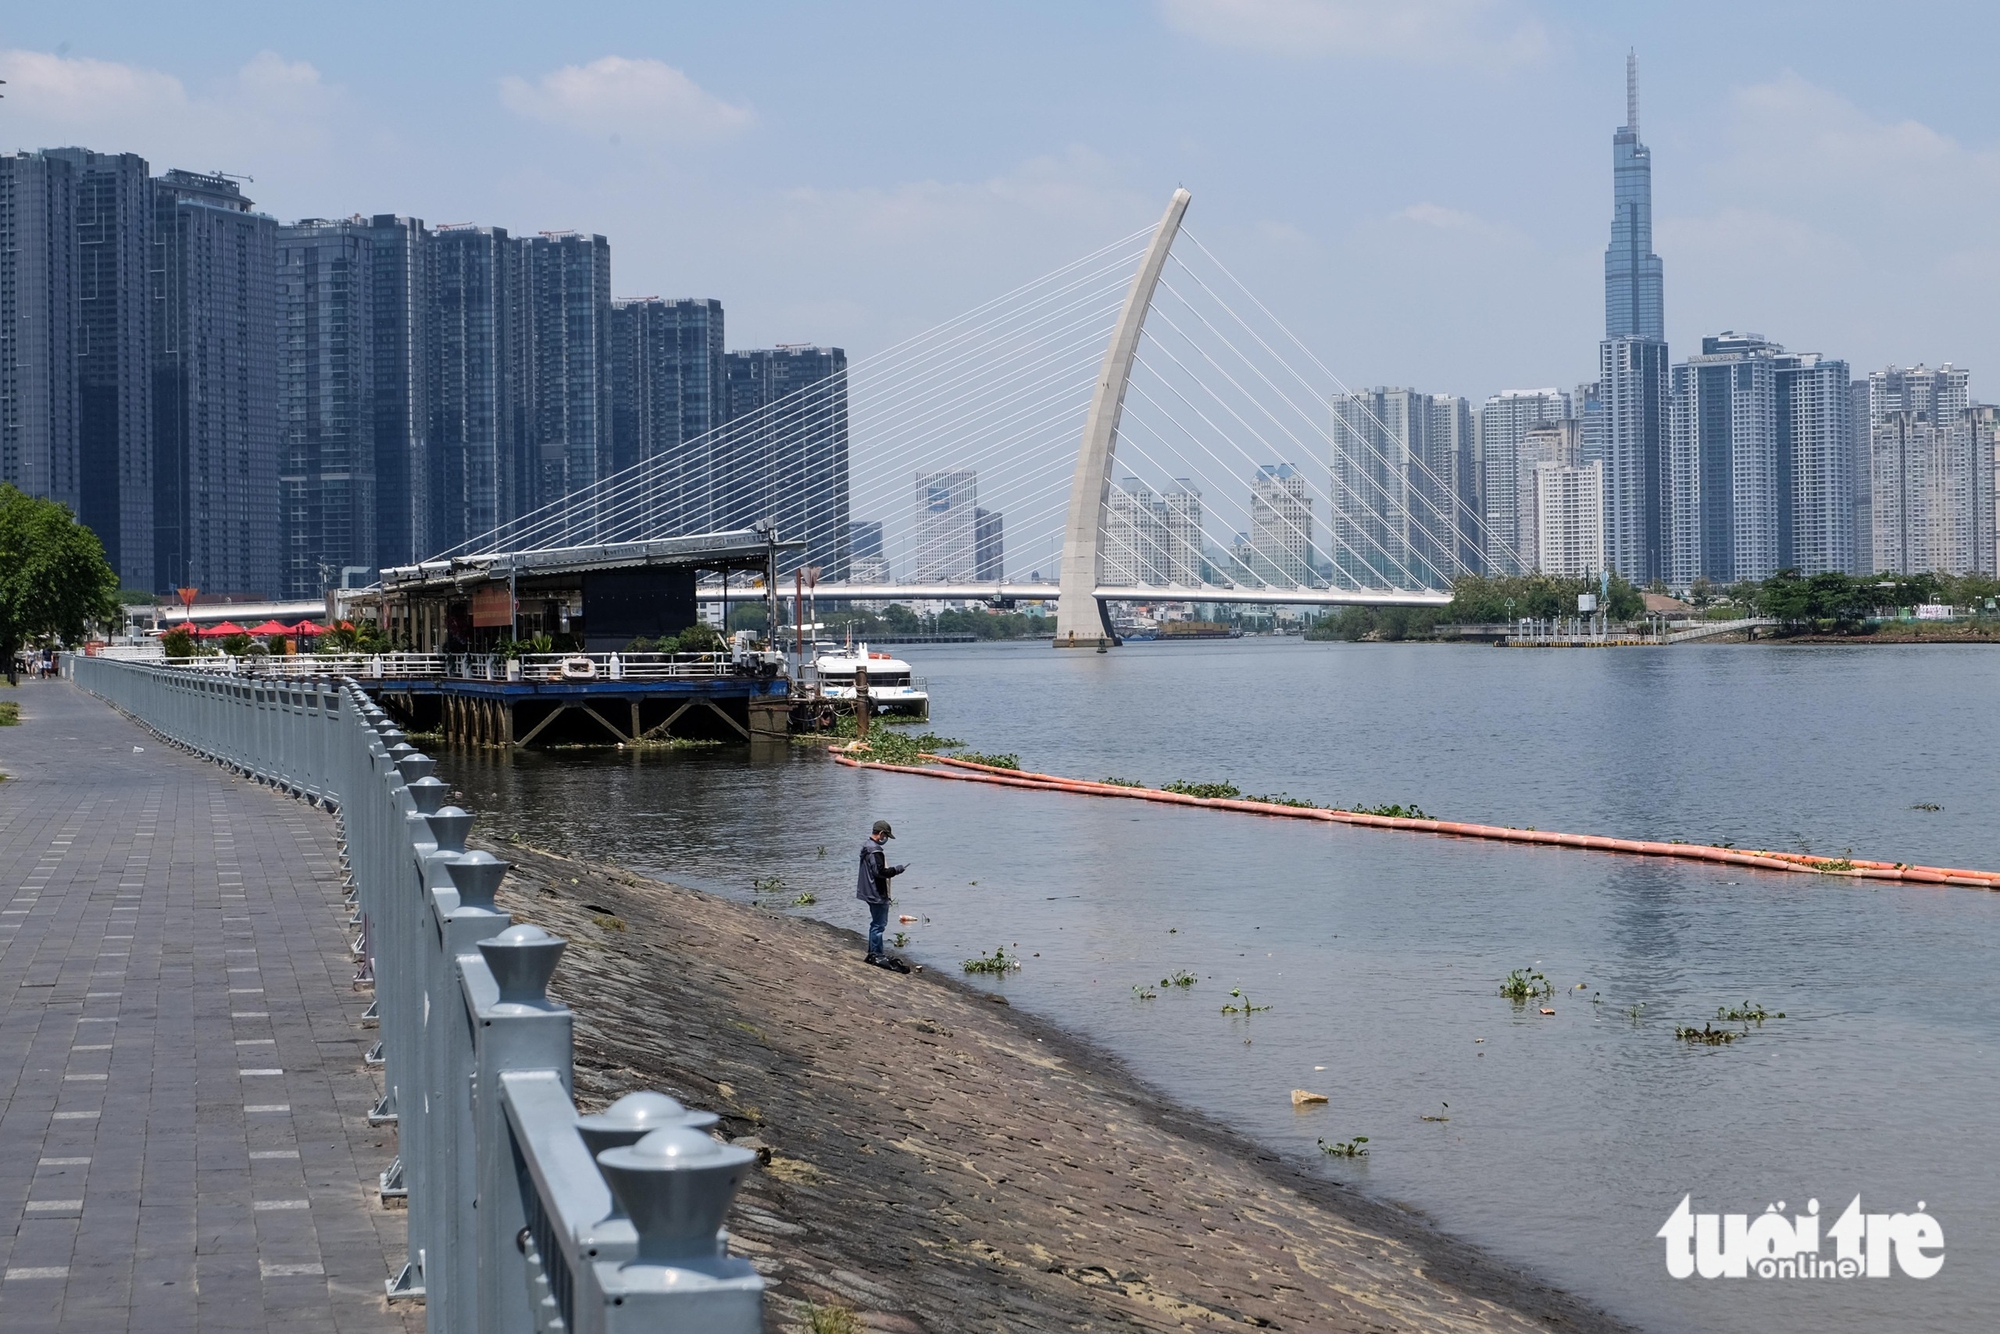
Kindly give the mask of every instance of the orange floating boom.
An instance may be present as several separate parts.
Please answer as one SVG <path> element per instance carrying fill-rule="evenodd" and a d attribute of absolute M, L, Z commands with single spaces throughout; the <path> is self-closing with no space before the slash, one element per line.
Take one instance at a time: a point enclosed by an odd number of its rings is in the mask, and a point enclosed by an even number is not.
<path fill-rule="evenodd" d="M 845 765 L 949 780 L 986 783 L 999 786 L 1202 807 L 1281 818 L 1316 820 L 1386 829 L 1748 866 L 1763 870 L 2000 889 L 2000 872 L 1934 867 L 1846 858 L 1817 858 L 1803 854 L 1595 836 L 1450 821 L 1387 816 L 1242 799 L 1206 798 L 1143 787 L 1134 787 L 996 767 L 945 756 L 925 754 L 921 757 L 947 767 L 910 766 L 856 759 L 843 747 L 834 747 L 833 758 Z"/>

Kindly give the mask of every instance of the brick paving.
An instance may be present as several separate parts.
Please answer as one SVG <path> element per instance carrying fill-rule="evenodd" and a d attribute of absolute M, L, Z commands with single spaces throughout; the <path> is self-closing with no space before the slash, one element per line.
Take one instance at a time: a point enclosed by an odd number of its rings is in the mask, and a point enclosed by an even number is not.
<path fill-rule="evenodd" d="M 172 749 L 67 683 L 23 682 L 20 725 L 0 730 L 0 1326 L 30 1331 L 197 1330 L 395 1331 L 421 1329 L 422 1307 L 385 1304 L 382 1282 L 404 1253 L 404 1214 L 382 1208 L 373 1186 L 395 1151 L 393 1135 L 365 1124 L 379 1090 L 362 1057 L 377 1035 L 360 1021 L 370 996 L 352 990 L 332 820 L 320 812 Z"/>

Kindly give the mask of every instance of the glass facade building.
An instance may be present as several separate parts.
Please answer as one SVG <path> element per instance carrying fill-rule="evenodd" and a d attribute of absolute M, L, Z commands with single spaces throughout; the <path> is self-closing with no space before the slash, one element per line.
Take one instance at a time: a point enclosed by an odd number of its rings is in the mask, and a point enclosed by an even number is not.
<path fill-rule="evenodd" d="M 253 209 L 233 178 L 174 170 L 154 179 L 154 237 L 152 338 L 155 490 L 154 501 L 155 577 L 163 589 L 190 584 L 209 594 L 266 597 L 278 592 L 282 581 L 279 490 L 280 431 L 277 408 L 276 220 Z"/>

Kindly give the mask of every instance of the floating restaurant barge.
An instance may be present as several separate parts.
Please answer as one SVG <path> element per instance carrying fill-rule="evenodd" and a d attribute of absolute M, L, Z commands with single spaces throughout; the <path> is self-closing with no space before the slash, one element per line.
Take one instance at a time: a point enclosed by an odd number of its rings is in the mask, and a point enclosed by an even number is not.
<path fill-rule="evenodd" d="M 673 739 L 737 740 L 786 736 L 791 700 L 783 656 L 757 647 L 742 634 L 725 653 L 628 652 L 633 642 L 670 639 L 697 621 L 697 586 L 720 575 L 725 618 L 730 601 L 772 601 L 779 560 L 803 553 L 803 542 L 780 543 L 774 530 L 763 528 L 650 541 L 592 544 L 461 557 L 384 570 L 380 588 L 354 598 L 356 607 L 372 609 L 381 628 L 417 651 L 367 657 L 352 674 L 361 686 L 413 730 L 439 731 L 457 742 L 506 746 L 632 743 Z M 523 642 L 558 635 L 582 647 L 576 652 L 522 653 Z M 741 576 L 738 593 L 730 593 L 731 576 Z"/>

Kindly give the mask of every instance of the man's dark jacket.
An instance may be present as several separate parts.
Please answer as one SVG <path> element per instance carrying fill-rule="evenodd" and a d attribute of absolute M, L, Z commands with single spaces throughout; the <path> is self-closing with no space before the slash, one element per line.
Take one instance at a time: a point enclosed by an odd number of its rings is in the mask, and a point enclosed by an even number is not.
<path fill-rule="evenodd" d="M 890 902 L 889 879 L 902 873 L 905 868 L 887 866 L 883 846 L 872 838 L 865 839 L 861 846 L 856 898 L 871 904 Z"/>

